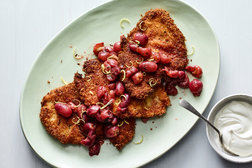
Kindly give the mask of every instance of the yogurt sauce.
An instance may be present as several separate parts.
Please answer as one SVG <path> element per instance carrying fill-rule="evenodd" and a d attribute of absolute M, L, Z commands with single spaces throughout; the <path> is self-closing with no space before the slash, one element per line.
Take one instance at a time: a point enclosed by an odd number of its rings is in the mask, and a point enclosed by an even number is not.
<path fill-rule="evenodd" d="M 214 121 L 214 125 L 218 128 L 223 135 L 223 143 L 227 149 L 238 155 L 243 157 L 252 155 L 252 105 L 248 103 L 240 101 L 232 101 L 232 102 L 224 106 L 217 114 Z"/>

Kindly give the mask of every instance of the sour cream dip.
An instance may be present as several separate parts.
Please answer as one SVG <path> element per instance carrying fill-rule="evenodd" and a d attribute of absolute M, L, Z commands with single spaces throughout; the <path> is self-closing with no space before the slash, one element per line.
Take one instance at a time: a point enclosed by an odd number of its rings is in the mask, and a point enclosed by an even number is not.
<path fill-rule="evenodd" d="M 214 124 L 220 131 L 223 135 L 223 143 L 227 149 L 240 156 L 244 157 L 252 155 L 252 105 L 248 103 L 241 101 L 232 101 L 224 106 L 217 114 L 214 120 Z M 218 137 L 216 137 L 216 140 L 218 140 Z"/>

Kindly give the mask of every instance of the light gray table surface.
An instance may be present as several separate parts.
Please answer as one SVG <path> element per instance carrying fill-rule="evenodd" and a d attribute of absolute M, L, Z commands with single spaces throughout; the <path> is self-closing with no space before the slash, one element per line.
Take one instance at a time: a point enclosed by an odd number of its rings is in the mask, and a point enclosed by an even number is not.
<path fill-rule="evenodd" d="M 0 85 L 0 111 L 1 115 L 0 120 L 1 135 L 0 142 L 0 167 L 13 168 L 17 167 L 21 168 L 46 167 L 50 167 L 34 153 L 24 138 L 20 125 L 19 118 L 19 104 L 20 94 L 29 71 L 38 54 L 55 34 L 79 16 L 89 10 L 109 0 L 42 0 L 38 1 L 28 0 L 0 0 L 0 49 L 1 53 L 0 60 L 0 75 L 2 78 Z M 220 46 L 221 57 L 220 74 L 216 90 L 210 103 L 203 115 L 207 115 L 212 106 L 219 100 L 225 96 L 235 93 L 243 93 L 252 94 L 252 69 L 251 71 L 252 61 L 252 1 L 248 0 L 237 1 L 233 0 L 184 0 L 189 4 L 200 12 L 208 21 L 214 30 L 218 39 Z M 175 146 L 165 154 L 158 159 L 146 165 L 145 167 L 200 168 L 239 168 L 252 167 L 252 163 L 248 164 L 235 164 L 224 160 L 218 156 L 210 146 L 207 139 L 205 129 L 205 125 L 202 121 L 198 121 L 191 131 Z"/>

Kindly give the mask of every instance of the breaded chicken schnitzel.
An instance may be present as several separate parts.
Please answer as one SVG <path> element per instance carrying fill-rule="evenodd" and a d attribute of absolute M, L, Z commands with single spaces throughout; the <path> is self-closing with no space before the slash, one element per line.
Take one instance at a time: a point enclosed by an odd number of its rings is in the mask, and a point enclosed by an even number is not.
<path fill-rule="evenodd" d="M 173 20 L 167 11 L 163 9 L 156 9 L 147 11 L 137 24 L 135 28 L 129 33 L 127 39 L 122 39 L 121 46 L 122 50 L 119 54 L 119 64 L 123 66 L 126 70 L 126 65 L 132 65 L 138 67 L 138 62 L 144 58 L 137 53 L 133 52 L 129 49 L 129 43 L 133 41 L 133 36 L 135 33 L 142 32 L 148 36 L 148 42 L 145 47 L 151 47 L 152 51 L 157 52 L 161 52 L 167 55 L 171 60 L 168 65 L 171 69 L 178 70 L 183 70 L 188 63 L 187 55 L 187 51 L 185 43 L 185 38 L 182 33 L 175 24 Z M 153 78 L 158 85 L 161 81 L 161 65 L 158 65 L 159 69 L 155 72 L 149 73 L 145 76 L 143 81 L 140 85 L 135 85 L 132 80 L 126 78 L 124 82 L 126 88 L 130 94 L 130 95 L 139 99 L 143 99 L 148 96 L 149 92 L 153 92 L 153 88 L 149 84 L 149 79 Z"/>
<path fill-rule="evenodd" d="M 68 118 L 61 117 L 54 108 L 55 102 L 63 102 L 65 103 L 78 99 L 79 95 L 77 90 L 75 87 L 74 83 L 70 83 L 70 84 L 52 90 L 44 96 L 41 105 L 40 119 L 45 128 L 49 134 L 51 134 L 54 138 L 58 139 L 61 143 L 65 144 L 69 143 L 74 144 L 80 144 L 81 139 L 85 138 L 84 137 L 84 136 L 81 132 L 78 125 L 77 125 L 72 122 L 73 118 L 76 119 L 76 116 L 72 116 Z"/>
<path fill-rule="evenodd" d="M 54 107 L 55 102 L 61 102 L 66 103 L 78 99 L 79 95 L 75 87 L 74 83 L 70 83 L 70 84 L 57 88 L 49 92 L 43 99 L 41 103 L 41 108 L 40 117 L 41 121 L 48 133 L 58 140 L 63 144 L 80 144 L 80 141 L 85 138 L 80 129 L 79 126 L 72 122 L 77 120 L 77 117 L 74 115 L 68 118 L 63 117 L 57 113 Z M 127 143 L 131 141 L 134 136 L 135 132 L 135 119 L 128 119 L 127 122 L 129 124 L 123 124 L 120 128 L 119 135 L 111 139 L 110 140 L 115 147 L 120 151 Z M 104 130 L 103 130 L 105 125 L 101 123 L 95 122 L 96 126 L 96 131 L 97 139 L 105 139 Z"/>

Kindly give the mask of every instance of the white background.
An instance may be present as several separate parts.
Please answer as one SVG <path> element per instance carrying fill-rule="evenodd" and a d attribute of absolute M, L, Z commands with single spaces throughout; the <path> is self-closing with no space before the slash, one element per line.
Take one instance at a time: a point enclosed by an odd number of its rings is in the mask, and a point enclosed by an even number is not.
<path fill-rule="evenodd" d="M 38 54 L 55 34 L 79 16 L 89 10 L 108 1 L 108 0 L 45 0 L 36 1 L 32 0 L 0 0 L 0 49 L 1 53 L 0 58 L 0 74 L 1 78 L 0 89 L 0 130 L 0 167 L 6 167 L 10 168 L 15 167 L 23 168 L 44 167 L 49 167 L 43 160 L 39 159 L 29 146 L 22 133 L 19 120 L 19 103 L 20 93 L 26 79 L 29 71 Z M 233 0 L 187 0 L 185 1 L 204 15 L 215 32 L 220 43 L 221 61 L 220 75 L 215 93 L 204 115 L 207 115 L 212 106 L 219 100 L 225 96 L 235 93 L 243 93 L 252 94 L 252 77 L 251 73 L 252 61 L 252 1 L 248 0 L 237 1 Z M 235 164 L 224 160 L 215 153 L 208 143 L 205 131 L 205 124 L 200 120 L 189 133 L 173 148 L 161 157 L 145 166 L 146 167 L 198 168 L 217 168 L 222 167 L 226 168 L 247 167 L 252 167 L 252 163 L 248 164 Z"/>

